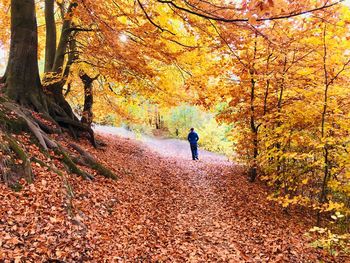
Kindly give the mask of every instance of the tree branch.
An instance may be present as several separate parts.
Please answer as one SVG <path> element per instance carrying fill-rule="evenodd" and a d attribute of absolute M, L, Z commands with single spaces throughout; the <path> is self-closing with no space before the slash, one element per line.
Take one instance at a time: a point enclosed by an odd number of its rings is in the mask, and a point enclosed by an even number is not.
<path fill-rule="evenodd" d="M 168 4 L 168 5 L 185 12 L 204 18 L 213 20 L 227 23 L 244 22 L 248 22 L 249 18 L 240 18 L 230 19 L 222 17 L 217 17 L 217 16 L 202 14 L 206 11 L 201 10 L 202 13 L 197 12 L 187 8 L 179 6 L 171 0 L 157 0 L 159 3 Z M 257 18 L 256 21 L 260 22 L 262 21 L 277 20 L 289 18 L 294 17 L 305 14 L 317 11 L 334 6 L 344 1 L 345 0 L 340 0 L 340 1 L 330 4 L 326 4 L 320 7 L 315 8 L 295 13 L 291 13 L 274 17 Z"/>
<path fill-rule="evenodd" d="M 137 0 L 138 3 L 146 17 L 152 25 L 153 25 L 157 28 L 162 32 L 167 32 L 173 35 L 175 35 L 174 33 L 168 30 L 163 28 L 154 22 L 150 17 L 144 8 L 140 1 L 141 0 Z"/>
<path fill-rule="evenodd" d="M 214 29 L 218 35 L 223 41 L 226 45 L 237 60 L 242 64 L 244 68 L 248 68 L 248 67 L 234 51 L 226 40 L 221 34 L 215 25 L 210 19 L 209 21 Z"/>

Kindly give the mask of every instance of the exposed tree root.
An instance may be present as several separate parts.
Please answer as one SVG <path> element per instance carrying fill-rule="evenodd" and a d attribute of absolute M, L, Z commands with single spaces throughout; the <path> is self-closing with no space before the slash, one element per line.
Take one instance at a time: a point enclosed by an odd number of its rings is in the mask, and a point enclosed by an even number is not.
<path fill-rule="evenodd" d="M 30 132 L 37 140 L 42 152 L 49 158 L 60 156 L 60 159 L 69 172 L 76 174 L 87 180 L 93 180 L 94 176 L 87 172 L 81 169 L 78 165 L 82 165 L 94 170 L 103 176 L 108 178 L 115 179 L 119 178 L 113 172 L 100 163 L 93 157 L 78 146 L 74 144 L 70 145 L 80 154 L 77 157 L 54 140 L 47 134 L 52 133 L 61 133 L 61 129 L 56 129 L 52 127 L 33 115 L 31 111 L 5 99 L 0 102 L 0 120 L 4 120 L 1 124 L 0 128 L 4 133 L 3 137 L 7 143 L 10 150 L 19 157 L 22 162 L 23 170 L 23 177 L 29 182 L 33 182 L 33 176 L 30 163 L 35 162 L 48 167 L 56 173 L 60 175 L 62 174 L 59 170 L 34 157 L 29 158 L 24 150 L 10 134 L 13 132 L 20 133 L 24 131 Z M 90 135 L 90 139 L 93 145 L 96 146 L 93 130 L 86 125 L 74 120 L 55 116 L 57 123 L 65 124 L 74 131 L 88 132 Z M 55 156 L 51 156 L 49 149 L 54 150 Z M 17 171 L 13 170 L 10 174 L 15 175 Z M 17 177 L 13 179 L 20 179 Z"/>
<path fill-rule="evenodd" d="M 22 162 L 23 172 L 23 176 L 29 184 L 33 182 L 33 176 L 31 167 L 30 162 L 30 160 L 24 150 L 16 141 L 12 136 L 8 134 L 4 134 L 3 136 L 6 141 L 8 142 L 9 146 L 12 150 L 19 158 Z"/>
<path fill-rule="evenodd" d="M 76 139 L 79 137 L 80 132 L 89 134 L 89 138 L 92 145 L 96 148 L 97 146 L 95 140 L 94 133 L 90 126 L 86 124 L 80 122 L 78 118 L 74 114 L 70 106 L 64 98 L 64 97 L 59 94 L 54 94 L 55 100 L 48 100 L 49 110 L 50 110 L 50 114 L 55 121 L 60 127 L 68 129 L 71 135 Z"/>
<path fill-rule="evenodd" d="M 86 132 L 90 135 L 90 141 L 92 145 L 96 148 L 97 147 L 95 139 L 94 132 L 91 127 L 87 126 L 87 125 L 82 123 L 78 121 L 74 121 L 74 120 L 68 118 L 56 117 L 55 120 L 59 123 L 61 123 L 75 128 L 81 131 Z"/>
<path fill-rule="evenodd" d="M 81 156 L 83 160 L 83 165 L 85 162 L 85 166 L 86 165 L 98 172 L 103 176 L 110 179 L 117 180 L 118 178 L 119 177 L 110 170 L 103 165 L 101 163 L 97 162 L 95 158 L 94 158 L 87 152 L 77 145 L 72 143 L 69 145 L 78 152 Z"/>
<path fill-rule="evenodd" d="M 55 123 L 58 128 L 54 128 L 49 126 L 50 125 L 45 124 L 45 123 L 34 116 L 32 114 L 32 117 L 34 120 L 38 125 L 45 133 L 52 134 L 61 134 L 62 132 L 61 128 L 59 128 L 59 125 Z M 47 119 L 48 120 L 51 122 L 55 120 Z M 47 118 L 46 115 L 45 118 Z"/>
<path fill-rule="evenodd" d="M 20 117 L 25 120 L 29 129 L 38 140 L 43 149 L 47 151 L 49 147 L 50 148 L 53 149 L 53 148 L 57 148 L 57 144 L 47 136 L 47 135 L 40 127 L 31 116 L 26 115 L 21 109 L 20 107 L 12 103 L 7 102 L 3 104 L 6 108 L 14 112 Z"/>
<path fill-rule="evenodd" d="M 96 140 L 96 143 L 98 147 L 106 147 L 107 145 L 108 144 L 101 140 Z"/>
<path fill-rule="evenodd" d="M 0 181 L 1 179 L 7 184 L 8 182 L 8 175 L 7 166 L 8 158 L 1 156 L 0 161 Z M 1 152 L 5 153 L 9 151 L 9 149 L 8 145 L 2 142 L 0 144 L 0 154 Z M 3 135 L 0 129 L 0 139 L 3 140 L 2 137 Z"/>
<path fill-rule="evenodd" d="M 87 180 L 93 180 L 94 178 L 92 175 L 80 169 L 66 151 L 63 150 L 59 148 L 55 149 L 55 151 L 56 155 L 62 155 L 62 161 L 67 167 L 69 171 L 82 177 Z"/>

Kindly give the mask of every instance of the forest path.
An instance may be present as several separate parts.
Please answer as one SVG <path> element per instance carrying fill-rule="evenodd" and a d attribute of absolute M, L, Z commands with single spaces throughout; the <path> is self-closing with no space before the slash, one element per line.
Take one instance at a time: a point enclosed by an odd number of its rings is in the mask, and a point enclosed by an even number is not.
<path fill-rule="evenodd" d="M 131 131 L 121 127 L 103 126 L 95 125 L 94 130 L 100 133 L 112 135 L 116 135 L 124 138 L 135 139 L 141 141 L 145 145 L 151 149 L 152 151 L 156 152 L 165 157 L 173 157 L 177 159 L 184 159 L 191 160 L 191 153 L 189 144 L 187 141 L 178 139 L 170 138 L 165 138 L 153 137 L 145 135 L 137 135 Z M 228 158 L 225 156 L 204 150 L 199 147 L 199 156 L 201 161 L 208 162 L 227 162 Z"/>
<path fill-rule="evenodd" d="M 239 166 L 227 161 L 226 157 L 203 151 L 200 154 L 201 161 L 191 161 L 188 143 L 179 140 L 159 139 L 144 137 L 141 142 L 133 139 L 117 137 L 105 134 L 118 133 L 105 128 L 97 128 L 98 133 L 109 145 L 101 155 L 110 166 L 119 167 L 124 175 L 118 184 L 115 194 L 119 204 L 114 206 L 109 219 L 111 223 L 101 222 L 97 229 L 104 229 L 98 237 L 111 252 L 110 259 L 125 262 L 140 260 L 144 262 L 223 262 L 302 262 L 315 261 L 318 256 L 315 250 L 309 248 L 303 234 L 307 228 L 300 216 L 289 216 L 283 213 L 280 208 L 267 201 L 265 191 L 259 184 L 248 183 Z M 113 224 L 113 231 L 109 230 Z"/>

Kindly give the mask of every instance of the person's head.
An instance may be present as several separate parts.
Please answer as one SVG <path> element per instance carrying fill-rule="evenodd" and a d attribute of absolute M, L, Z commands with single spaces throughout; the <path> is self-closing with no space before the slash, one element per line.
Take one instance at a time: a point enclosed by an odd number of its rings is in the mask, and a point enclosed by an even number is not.
<path fill-rule="evenodd" d="M 194 128 L 191 128 L 190 131 L 194 131 Z"/>

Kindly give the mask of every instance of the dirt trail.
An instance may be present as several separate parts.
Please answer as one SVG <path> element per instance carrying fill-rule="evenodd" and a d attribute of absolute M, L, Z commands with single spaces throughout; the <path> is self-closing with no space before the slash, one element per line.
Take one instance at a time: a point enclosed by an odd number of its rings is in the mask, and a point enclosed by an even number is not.
<path fill-rule="evenodd" d="M 153 137 L 145 135 L 137 135 L 134 133 L 125 129 L 126 128 L 107 126 L 100 126 L 96 125 L 94 130 L 101 134 L 112 135 L 116 135 L 124 138 L 135 139 L 140 141 L 149 148 L 153 151 L 156 152 L 165 157 L 174 157 L 174 159 L 182 159 L 191 160 L 191 155 L 190 148 L 188 142 L 183 140 L 178 139 L 160 138 Z M 199 156 L 202 161 L 207 162 L 224 162 L 228 161 L 228 158 L 224 156 L 204 150 L 199 147 Z"/>
<path fill-rule="evenodd" d="M 0 262 L 57 262 L 110 262 L 296 262 L 348 262 L 343 258 L 329 258 L 322 251 L 309 248 L 308 242 L 303 235 L 310 226 L 305 219 L 305 214 L 299 214 L 294 211 L 289 215 L 285 214 L 280 207 L 266 200 L 266 191 L 260 183 L 249 184 L 240 166 L 227 161 L 225 157 L 200 150 L 200 161 L 191 161 L 188 143 L 176 140 L 162 140 L 146 137 L 140 140 L 103 134 L 99 132 L 97 138 L 108 143 L 104 149 L 94 149 L 87 140 L 79 142 L 80 146 L 121 177 L 117 182 L 97 175 L 93 181 L 87 181 L 74 174 L 66 172 L 59 160 L 50 161 L 63 172 L 59 175 L 43 166 L 32 165 L 37 170 L 34 184 L 25 184 L 21 192 L 15 192 L 0 183 Z M 65 143 L 68 138 L 62 138 Z"/>
<path fill-rule="evenodd" d="M 121 179 L 117 196 L 120 204 L 113 213 L 119 218 L 114 227 L 117 232 L 110 244 L 111 259 L 127 262 L 137 259 L 146 262 L 213 262 L 314 262 L 321 256 L 321 252 L 309 248 L 303 234 L 309 226 L 304 225 L 298 216 L 289 216 L 283 213 L 280 208 L 267 201 L 264 189 L 258 184 L 250 184 L 243 175 L 240 167 L 227 161 L 225 157 L 207 152 L 201 151 L 201 162 L 190 161 L 189 148 L 186 142 L 175 140 L 144 137 L 139 141 L 108 136 L 110 145 L 106 153 L 109 157 L 107 161 L 117 157 L 120 163 L 123 159 L 124 169 L 130 174 Z M 106 238 L 110 238 L 109 232 Z"/>

